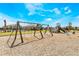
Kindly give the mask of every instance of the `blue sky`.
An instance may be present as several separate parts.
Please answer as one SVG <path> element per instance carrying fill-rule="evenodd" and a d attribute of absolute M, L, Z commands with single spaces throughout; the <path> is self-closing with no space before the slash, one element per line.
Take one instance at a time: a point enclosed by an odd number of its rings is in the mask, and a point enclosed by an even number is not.
<path fill-rule="evenodd" d="M 49 25 L 54 27 L 55 25 L 56 27 L 56 23 L 61 23 L 61 26 L 67 26 L 69 22 L 72 22 L 73 26 L 79 26 L 79 4 L 77 3 L 0 3 L 0 27 L 3 26 L 3 20 L 6 19 L 7 21 L 7 25 L 11 24 L 15 24 L 18 20 L 22 21 L 33 22 L 40 23 L 49 24 Z"/>

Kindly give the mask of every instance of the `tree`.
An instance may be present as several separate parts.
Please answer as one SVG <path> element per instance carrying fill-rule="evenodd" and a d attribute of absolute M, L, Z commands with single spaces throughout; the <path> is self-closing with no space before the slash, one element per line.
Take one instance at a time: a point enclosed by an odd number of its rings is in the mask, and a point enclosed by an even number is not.
<path fill-rule="evenodd" d="M 69 21 L 68 26 L 69 30 L 73 30 L 72 23 L 70 22 Z"/>
<path fill-rule="evenodd" d="M 60 23 L 56 23 L 57 33 L 60 33 L 60 29 L 61 25 Z"/>
<path fill-rule="evenodd" d="M 56 24 L 57 27 L 61 27 L 61 24 L 59 23 Z"/>

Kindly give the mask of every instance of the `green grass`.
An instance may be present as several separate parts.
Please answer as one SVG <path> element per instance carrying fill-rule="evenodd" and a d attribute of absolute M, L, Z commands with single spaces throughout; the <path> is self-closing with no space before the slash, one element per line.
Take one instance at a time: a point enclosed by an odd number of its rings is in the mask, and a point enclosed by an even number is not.
<path fill-rule="evenodd" d="M 11 33 L 13 34 L 11 35 L 15 35 L 15 32 L 12 33 L 12 32 L 0 32 L 0 37 L 5 36 L 10 36 Z M 34 33 L 34 31 L 22 31 L 22 34 L 30 34 Z M 42 30 L 43 33 L 45 30 Z M 20 32 L 16 33 L 19 34 L 19 33 Z M 39 32 L 38 30 L 37 32 Z"/>
<path fill-rule="evenodd" d="M 0 37 L 3 36 L 10 36 L 11 33 L 13 34 L 11 35 L 15 35 L 15 32 L 12 33 L 12 32 L 0 32 Z M 32 31 L 26 31 L 24 32 L 23 30 L 22 34 L 32 34 L 34 32 Z M 16 33 L 19 34 L 19 33 L 20 32 Z"/>
<path fill-rule="evenodd" d="M 0 32 L 0 36 L 7 36 L 11 34 L 11 32 Z"/>

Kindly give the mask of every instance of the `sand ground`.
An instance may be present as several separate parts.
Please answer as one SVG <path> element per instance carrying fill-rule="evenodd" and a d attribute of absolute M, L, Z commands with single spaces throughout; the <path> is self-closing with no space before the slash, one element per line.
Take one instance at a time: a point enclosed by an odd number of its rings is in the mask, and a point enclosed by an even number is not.
<path fill-rule="evenodd" d="M 77 56 L 79 56 L 79 33 L 67 35 L 68 34 L 60 34 L 62 33 L 58 34 L 54 33 L 54 34 L 53 38 L 48 32 L 45 36 L 44 34 L 44 38 L 40 40 L 35 37 L 31 34 L 27 35 L 29 34 L 24 35 L 25 40 L 24 38 L 24 44 L 21 45 L 20 43 L 20 45 L 13 48 L 9 48 L 8 44 L 7 46 L 7 41 L 9 37 L 10 36 L 0 37 L 0 55 L 3 56 L 8 56 L 6 55 L 11 56 L 74 56 L 72 55 Z M 16 44 L 20 42 L 20 40 L 21 39 L 17 39 L 15 43 Z M 13 37 L 9 40 L 11 41 L 14 39 L 11 39 L 15 37 L 12 36 Z M 19 38 L 19 36 L 17 37 Z M 10 46 L 10 43 L 9 44 Z"/>

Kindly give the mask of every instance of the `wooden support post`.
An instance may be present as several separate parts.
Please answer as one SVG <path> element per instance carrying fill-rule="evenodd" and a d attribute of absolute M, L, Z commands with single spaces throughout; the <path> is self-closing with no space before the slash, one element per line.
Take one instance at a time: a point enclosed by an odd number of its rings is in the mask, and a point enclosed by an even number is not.
<path fill-rule="evenodd" d="M 42 31 L 41 27 L 42 28 L 39 23 L 38 25 L 37 23 L 37 25 L 38 26 L 34 27 L 33 31 L 34 29 L 34 37 L 35 35 L 37 30 L 39 30 L 41 37 L 42 40 L 43 36 L 41 29 Z M 40 27 L 39 28 L 39 26 L 40 26 Z"/>
<path fill-rule="evenodd" d="M 43 35 L 41 30 L 39 30 L 41 37 L 42 40 L 43 36 Z M 36 30 L 34 30 L 34 37 L 36 33 Z"/>
<path fill-rule="evenodd" d="M 52 37 L 53 35 L 51 28 L 49 28 L 49 31 L 51 35 Z"/>
<path fill-rule="evenodd" d="M 16 29 L 14 41 L 12 42 L 11 47 L 12 48 L 16 40 L 18 31 L 19 30 L 21 41 L 21 43 L 23 43 L 23 39 L 20 26 L 19 21 L 17 23 L 17 28 Z"/>
<path fill-rule="evenodd" d="M 41 39 L 43 38 L 43 34 L 42 33 L 40 29 Z"/>
<path fill-rule="evenodd" d="M 18 21 L 19 31 L 21 39 L 21 43 L 25 42 L 23 40 L 21 29 L 19 22 Z"/>
<path fill-rule="evenodd" d="M 34 29 L 34 37 L 36 33 L 36 29 Z"/>
<path fill-rule="evenodd" d="M 47 31 L 49 31 L 52 37 L 53 35 L 51 28 L 50 29 L 49 24 L 46 29 L 44 34 L 46 34 Z"/>
<path fill-rule="evenodd" d="M 15 37 L 13 43 L 12 41 L 11 48 L 12 48 L 16 40 L 17 36 L 18 29 L 16 29 Z"/>
<path fill-rule="evenodd" d="M 4 32 L 6 32 L 6 20 L 4 20 Z"/>

